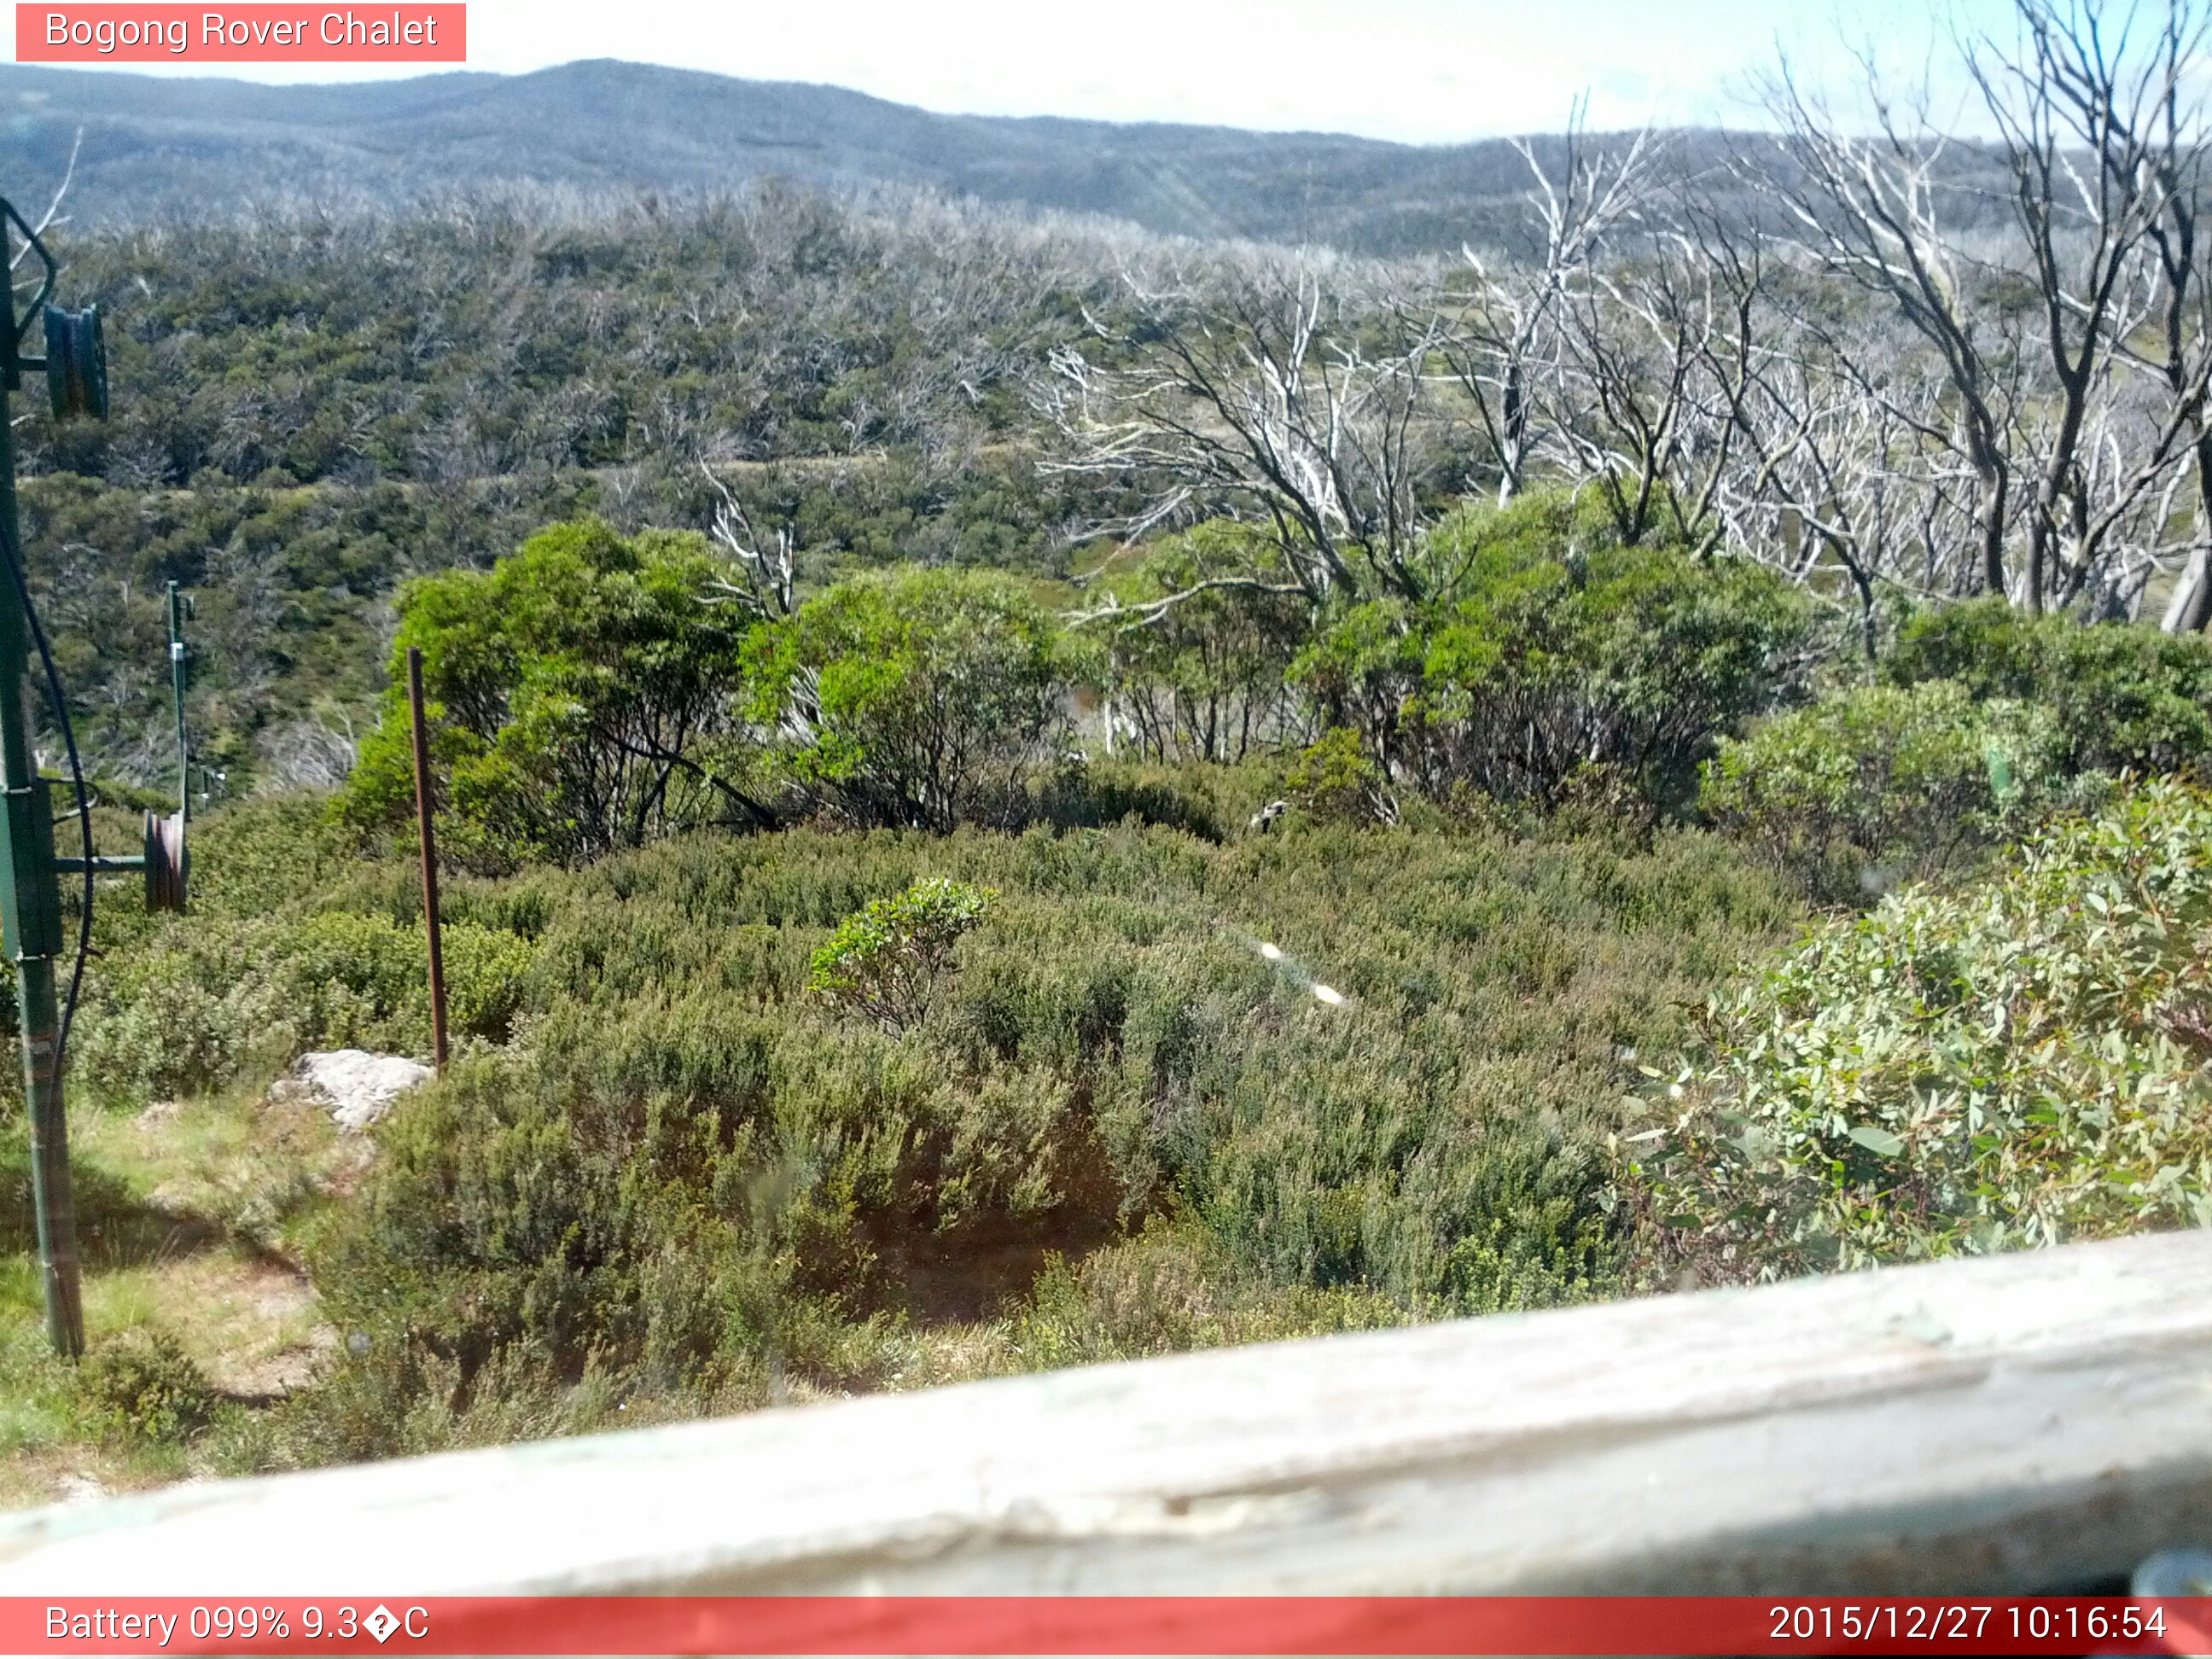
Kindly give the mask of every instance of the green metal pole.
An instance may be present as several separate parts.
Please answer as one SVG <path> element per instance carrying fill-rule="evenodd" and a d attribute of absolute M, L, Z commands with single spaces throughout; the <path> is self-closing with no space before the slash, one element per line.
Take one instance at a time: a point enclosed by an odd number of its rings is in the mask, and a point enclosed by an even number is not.
<path fill-rule="evenodd" d="M 58 1048 L 56 963 L 63 943 L 50 793 L 36 769 L 26 717 L 30 643 L 28 623 L 15 579 L 0 575 L 0 836 L 6 842 L 0 861 L 0 938 L 15 968 L 33 1188 L 48 1339 L 57 1352 L 70 1359 L 82 1354 L 84 1340 L 76 1235 Z M 5 537 L 4 553 L 20 559 L 21 551 L 7 386 L 0 380 L 0 534 Z"/>

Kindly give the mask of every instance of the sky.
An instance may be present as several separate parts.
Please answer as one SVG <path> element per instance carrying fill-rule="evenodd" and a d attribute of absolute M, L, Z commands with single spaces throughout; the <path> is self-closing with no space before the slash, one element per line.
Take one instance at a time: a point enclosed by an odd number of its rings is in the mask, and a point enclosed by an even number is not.
<path fill-rule="evenodd" d="M 1784 46 L 1817 77 L 1832 72 L 1838 34 L 1870 40 L 1904 63 L 1923 60 L 1935 33 L 1924 0 L 469 0 L 470 69 L 514 74 L 585 58 L 619 58 L 755 78 L 827 82 L 940 112 L 1194 122 L 1264 129 L 1333 131 L 1419 143 L 1559 129 L 1576 97 L 1587 94 L 1592 126 L 1746 123 L 1753 118 L 1749 82 Z M 227 67 L 225 71 L 259 80 L 362 79 L 362 65 Z M 1955 20 L 1971 28 L 1998 25 L 2010 14 L 2009 0 L 1948 0 Z M 10 51 L 14 8 L 0 7 Z"/>

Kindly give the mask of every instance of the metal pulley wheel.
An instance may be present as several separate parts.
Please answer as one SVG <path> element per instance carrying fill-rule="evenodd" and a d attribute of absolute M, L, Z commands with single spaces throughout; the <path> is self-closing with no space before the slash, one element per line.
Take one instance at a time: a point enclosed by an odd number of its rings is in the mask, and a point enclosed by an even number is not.
<path fill-rule="evenodd" d="M 145 904 L 149 912 L 185 910 L 186 896 L 186 822 L 182 811 L 162 817 L 148 811 L 144 821 Z"/>
<path fill-rule="evenodd" d="M 108 416 L 107 378 L 102 325 L 98 306 L 91 305 L 74 313 L 51 304 L 44 309 L 46 343 L 46 362 L 52 415 L 58 421 L 78 415 L 104 421 Z"/>

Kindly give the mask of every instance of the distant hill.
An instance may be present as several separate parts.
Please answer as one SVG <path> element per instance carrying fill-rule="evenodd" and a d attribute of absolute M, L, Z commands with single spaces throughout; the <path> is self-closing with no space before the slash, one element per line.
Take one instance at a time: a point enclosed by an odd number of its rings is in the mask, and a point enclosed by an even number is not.
<path fill-rule="evenodd" d="M 72 205 L 81 222 L 100 223 L 321 203 L 335 205 L 520 180 L 592 190 L 706 191 L 770 175 L 820 187 L 902 183 L 998 202 L 1110 216 L 1170 234 L 1321 243 L 1370 253 L 1456 248 L 1463 240 L 1518 240 L 1523 219 L 1512 197 L 1528 182 L 1522 161 L 1504 141 L 1423 148 L 1322 133 L 1262 133 L 1220 127 L 941 115 L 830 87 L 746 80 L 615 61 L 587 61 L 514 77 L 468 72 L 354 85 L 276 86 L 0 65 L 0 188 L 34 198 L 58 175 L 79 128 L 85 141 Z"/>

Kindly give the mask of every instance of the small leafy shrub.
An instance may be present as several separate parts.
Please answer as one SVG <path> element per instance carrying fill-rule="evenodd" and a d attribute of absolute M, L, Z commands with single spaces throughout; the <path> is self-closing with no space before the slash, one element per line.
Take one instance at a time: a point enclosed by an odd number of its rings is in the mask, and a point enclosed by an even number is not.
<path fill-rule="evenodd" d="M 1128 820 L 1180 830 L 1207 842 L 1220 842 L 1281 790 L 1279 764 L 1259 761 L 1238 766 L 1194 766 L 1141 762 L 1124 757 L 1077 755 L 1068 757 L 1039 780 L 1032 821 L 1063 830 L 1108 828 Z"/>
<path fill-rule="evenodd" d="M 952 962 L 957 942 L 981 923 L 998 896 L 994 890 L 938 877 L 917 882 L 893 897 L 876 901 L 846 920 L 811 958 L 809 988 L 874 1019 L 890 1035 L 900 1035 L 921 1024 Z"/>
<path fill-rule="evenodd" d="M 105 905 L 99 914 L 100 952 L 71 1042 L 70 1067 L 99 1095 L 118 1102 L 189 1097 L 277 1071 L 306 1049 L 348 1046 L 425 1054 L 431 1042 L 426 946 L 418 915 L 395 921 L 414 900 L 412 872 L 394 866 L 381 882 L 357 856 L 333 861 L 353 881 L 337 884 L 326 866 L 319 898 L 238 885 L 233 849 L 247 872 L 258 867 L 267 841 L 298 817 L 289 803 L 228 809 L 211 817 L 196 866 L 209 872 L 209 897 L 187 917 L 143 917 Z M 544 895 L 520 884 L 510 896 L 477 902 L 465 888 L 453 897 L 444 935 L 450 1018 L 456 1036 L 506 1042 L 527 1010 L 538 950 L 507 926 L 542 925 Z M 312 908 L 319 901 L 362 908 Z"/>
<path fill-rule="evenodd" d="M 1197 1348 L 1292 1338 L 1397 1324 L 1406 1316 L 1399 1304 L 1366 1286 L 1285 1291 L 1239 1268 L 1200 1229 L 1157 1218 L 1139 1233 L 1074 1262 L 1056 1257 L 1048 1261 L 1016 1322 L 1013 1346 L 1030 1370 L 1141 1358 Z"/>
<path fill-rule="evenodd" d="M 281 993 L 290 1019 L 304 1040 L 324 1046 L 356 1046 L 415 1052 L 427 1048 L 429 1019 L 427 945 L 420 921 L 400 924 L 386 915 L 325 911 L 293 926 L 272 930 L 266 946 L 269 975 Z M 451 920 L 441 929 L 450 1022 L 455 1034 L 503 1042 L 521 1006 L 534 952 L 530 944 L 502 928 Z"/>
<path fill-rule="evenodd" d="M 1551 833 L 1578 837 L 1594 837 L 1633 845 L 1648 836 L 1657 823 L 1662 813 L 1633 771 L 1621 765 L 1599 761 L 1583 763 L 1560 781 L 1548 825 Z M 1479 799 L 1469 794 L 1461 797 L 1462 807 L 1475 806 Z M 1509 805 L 1500 816 L 1509 822 L 1515 814 Z M 1490 810 L 1498 811 L 1501 804 L 1492 802 Z M 1527 822 L 1525 810 L 1518 815 Z"/>
<path fill-rule="evenodd" d="M 1705 769 L 1698 805 L 1709 819 L 1825 899 L 1881 890 L 1904 878 L 1930 878 L 1957 869 L 2057 806 L 2092 795 L 2100 780 L 2071 777 L 2056 719 L 2043 709 L 2004 698 L 1978 702 L 1955 681 L 1935 680 L 1907 686 L 1855 689 L 1809 707 L 1772 716 L 1741 740 L 1725 740 Z"/>
<path fill-rule="evenodd" d="M 2212 757 L 2212 642 L 2201 635 L 2167 635 L 2151 627 L 2118 623 L 2083 625 L 2065 616 L 2025 617 L 2001 599 L 1987 599 L 1927 609 L 1908 618 L 1881 670 L 1886 683 L 1902 686 L 1940 679 L 1957 681 L 1978 701 L 2014 700 L 2048 708 L 2063 742 L 2063 763 L 2073 771 L 2202 772 Z"/>
<path fill-rule="evenodd" d="M 340 1046 L 375 1045 L 384 1039 L 386 1026 L 416 994 L 427 994 L 427 950 L 420 930 L 403 931 L 388 916 L 327 911 L 310 916 L 270 939 L 276 978 L 302 1029 Z"/>
<path fill-rule="evenodd" d="M 537 954 L 530 943 L 506 929 L 456 921 L 447 923 L 442 934 L 443 962 L 448 996 L 449 1021 L 454 1031 L 493 1042 L 506 1042 L 526 1006 L 529 977 Z"/>
<path fill-rule="evenodd" d="M 200 920 L 197 937 L 173 927 L 149 946 L 118 956 L 89 993 L 72 1038 L 70 1064 L 101 1094 L 127 1101 L 179 1097 L 216 1089 L 256 1065 L 280 1065 L 297 1041 L 283 999 L 266 978 L 247 970 L 254 928 Z"/>
<path fill-rule="evenodd" d="M 1356 731 L 1339 726 L 1300 753 L 1284 781 L 1291 800 L 1318 818 L 1357 823 L 1394 822 L 1398 812 L 1378 770 L 1367 756 Z"/>
<path fill-rule="evenodd" d="M 1920 885 L 1893 894 L 1869 915 L 1826 926 L 1737 998 L 1712 1006 L 1704 1023 L 1709 1053 L 1652 1106 L 1663 1121 L 1629 1137 L 1656 1261 L 1719 1279 L 1753 1279 L 2212 1221 L 2212 798 L 2169 780 L 2130 788 L 2091 819 L 2060 821 L 2039 832 L 2007 872 L 1957 895 Z"/>
<path fill-rule="evenodd" d="M 79 1365 L 76 1385 L 88 1408 L 111 1433 L 171 1443 L 185 1441 L 207 1426 L 213 1416 L 217 1395 L 198 1365 L 168 1332 L 137 1327 L 94 1346 Z"/>

